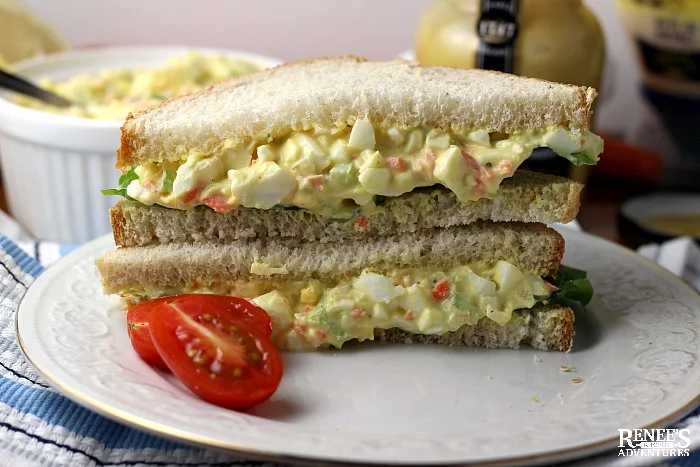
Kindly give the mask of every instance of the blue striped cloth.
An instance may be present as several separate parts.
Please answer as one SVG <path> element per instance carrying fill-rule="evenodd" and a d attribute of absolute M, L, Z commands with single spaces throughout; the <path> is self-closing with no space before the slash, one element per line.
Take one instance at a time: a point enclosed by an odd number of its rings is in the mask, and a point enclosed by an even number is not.
<path fill-rule="evenodd" d="M 47 243 L 15 242 L 0 234 L 0 467 L 11 466 L 223 466 L 273 465 L 261 462 L 249 461 L 218 451 L 190 447 L 151 435 L 109 420 L 69 401 L 44 382 L 28 365 L 20 353 L 14 333 L 14 315 L 18 302 L 34 279 L 49 265 L 74 248 Z M 640 458 L 627 459 L 616 457 L 617 452 L 575 463 L 582 466 L 611 466 L 639 465 Z M 661 464 L 682 467 L 700 467 L 700 453 Z M 700 409 L 694 412 L 696 436 L 700 438 Z"/>
<path fill-rule="evenodd" d="M 46 267 L 74 248 L 47 243 L 25 242 L 16 243 L 0 234 L 0 466 L 163 466 L 260 466 L 273 464 L 246 460 L 219 451 L 195 448 L 144 433 L 107 419 L 68 400 L 47 384 L 32 369 L 23 358 L 16 342 L 14 330 L 14 315 L 18 303 L 28 287 Z"/>

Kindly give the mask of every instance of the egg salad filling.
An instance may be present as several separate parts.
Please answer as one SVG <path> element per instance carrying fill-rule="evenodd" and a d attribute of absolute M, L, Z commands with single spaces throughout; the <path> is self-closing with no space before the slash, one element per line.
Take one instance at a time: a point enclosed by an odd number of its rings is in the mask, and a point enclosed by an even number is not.
<path fill-rule="evenodd" d="M 20 105 L 47 112 L 82 118 L 117 121 L 123 121 L 131 113 L 158 105 L 166 99 L 194 92 L 232 77 L 259 71 L 262 67 L 257 64 L 220 54 L 211 55 L 192 50 L 181 56 L 174 57 L 164 64 L 156 68 L 112 69 L 104 69 L 95 74 L 83 73 L 72 77 L 64 81 L 56 81 L 46 78 L 39 81 L 40 86 L 68 99 L 76 105 L 65 108 L 56 107 L 29 97 L 18 96 L 13 100 Z"/>
<path fill-rule="evenodd" d="M 286 281 L 257 280 L 222 286 L 197 284 L 183 289 L 154 289 L 138 292 L 125 290 L 122 294 L 141 294 L 151 298 L 182 293 L 222 293 L 249 298 L 269 314 L 273 324 L 272 340 L 279 349 L 294 351 L 311 350 L 322 347 L 340 348 L 345 342 L 355 339 L 359 341 L 373 340 L 375 330 L 397 328 L 414 333 L 437 335 L 456 330 L 465 325 L 473 325 L 482 319 L 489 319 L 501 325 L 509 323 L 513 318 L 513 310 L 533 307 L 537 302 L 549 298 L 556 288 L 540 277 L 525 273 L 506 261 L 499 261 L 492 265 L 477 264 L 461 265 L 446 269 L 432 268 L 397 269 L 381 275 L 366 269 L 360 275 L 339 284 L 329 285 L 318 280 Z"/>
<path fill-rule="evenodd" d="M 346 218 L 360 211 L 374 210 L 379 197 L 398 196 L 418 188 L 440 184 L 451 190 L 462 201 L 471 201 L 494 195 L 504 179 L 511 176 L 536 147 L 547 147 L 576 164 L 595 164 L 603 148 L 603 139 L 588 131 L 577 133 L 561 128 L 549 130 L 504 134 L 479 130 L 463 136 L 450 131 L 424 127 L 403 129 L 375 126 L 367 120 L 358 120 L 352 125 L 328 129 L 312 128 L 259 144 L 251 143 L 243 147 L 225 139 L 213 153 L 192 152 L 185 160 L 175 162 L 149 163 L 132 168 L 120 181 L 121 190 L 104 190 L 105 194 L 121 194 L 147 205 L 157 204 L 175 209 L 187 209 L 197 205 L 205 205 L 222 213 L 237 207 L 268 209 L 275 207 L 302 208 L 324 216 Z"/>

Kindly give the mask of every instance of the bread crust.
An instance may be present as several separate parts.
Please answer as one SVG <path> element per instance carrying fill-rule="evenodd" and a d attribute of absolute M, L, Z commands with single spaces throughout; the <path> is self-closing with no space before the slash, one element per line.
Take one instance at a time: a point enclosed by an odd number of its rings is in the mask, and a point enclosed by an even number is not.
<path fill-rule="evenodd" d="M 573 310 L 565 307 L 562 316 L 562 329 L 561 333 L 552 336 L 548 341 L 548 346 L 553 349 L 565 352 L 568 352 L 572 350 L 575 333 L 574 323 L 575 325 L 575 315 Z"/>
<path fill-rule="evenodd" d="M 119 203 L 109 210 L 110 220 L 114 241 L 117 246 L 125 246 L 129 241 L 127 232 L 128 226 L 128 221 L 121 207 L 123 204 Z"/>
<path fill-rule="evenodd" d="M 128 115 L 121 129 L 121 144 L 117 152 L 116 166 L 123 171 L 147 161 L 181 160 L 191 148 L 208 153 L 225 137 L 242 142 L 301 129 L 312 124 L 331 126 L 342 123 L 349 124 L 359 118 L 368 117 L 376 123 L 411 127 L 421 124 L 464 132 L 477 128 L 508 133 L 536 128 L 562 126 L 576 131 L 590 128 L 591 106 L 597 94 L 596 89 L 515 76 L 492 71 L 420 66 L 401 60 L 373 62 L 360 57 L 348 56 L 291 62 L 252 74 L 233 78 L 195 93 L 170 99 L 153 108 Z"/>

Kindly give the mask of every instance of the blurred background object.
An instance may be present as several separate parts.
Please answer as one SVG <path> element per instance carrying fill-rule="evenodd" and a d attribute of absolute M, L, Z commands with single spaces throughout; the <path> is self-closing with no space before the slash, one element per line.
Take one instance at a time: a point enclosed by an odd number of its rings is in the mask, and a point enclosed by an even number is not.
<path fill-rule="evenodd" d="M 138 68 L 105 68 L 92 73 L 82 72 L 66 79 L 56 80 L 44 77 L 37 82 L 39 86 L 71 101 L 74 105 L 67 108 L 51 105 L 33 98 L 22 95 L 13 96 L 13 101 L 21 105 L 43 111 L 76 117 L 114 121 L 124 121 L 129 113 L 156 106 L 166 99 L 200 90 L 229 78 L 258 71 L 263 68 L 262 64 L 221 53 L 204 53 L 194 50 L 186 50 L 156 67 L 149 63 Z"/>
<path fill-rule="evenodd" d="M 605 43 L 602 29 L 596 17 L 581 0 L 511 0 L 498 2 L 477 0 L 437 0 L 422 15 L 418 24 L 415 41 L 416 58 L 421 64 L 490 69 L 559 82 L 600 88 L 605 54 Z"/>
<path fill-rule="evenodd" d="M 640 127 L 634 137 L 640 144 L 662 150 L 667 161 L 661 184 L 675 189 L 700 190 L 698 180 L 700 176 L 700 99 L 700 2 L 688 0 L 616 0 L 617 9 L 630 39 L 641 75 L 641 94 L 653 113 L 652 117 Z"/>
<path fill-rule="evenodd" d="M 68 45 L 64 37 L 51 26 L 35 14 L 22 2 L 18 0 L 0 0 L 0 67 L 8 65 L 18 61 L 34 57 L 38 55 L 57 52 L 67 49 Z"/>
<path fill-rule="evenodd" d="M 275 58 L 230 50 L 182 47 L 104 47 L 97 49 L 73 50 L 13 63 L 13 71 L 35 82 L 43 82 L 78 103 L 77 108 L 55 109 L 0 90 L 0 159 L 3 180 L 2 191 L 7 198 L 6 208 L 27 232 L 38 239 L 66 244 L 83 243 L 110 232 L 109 208 L 115 204 L 115 198 L 102 195 L 101 190 L 115 187 L 121 173 L 115 168 L 115 152 L 120 140 L 120 128 L 129 112 L 160 103 L 164 98 L 204 87 L 234 75 L 247 73 L 282 63 Z"/>

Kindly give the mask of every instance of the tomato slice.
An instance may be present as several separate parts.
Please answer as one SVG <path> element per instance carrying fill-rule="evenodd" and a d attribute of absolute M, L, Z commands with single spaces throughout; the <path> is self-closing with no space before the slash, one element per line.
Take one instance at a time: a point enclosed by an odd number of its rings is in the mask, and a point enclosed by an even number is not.
<path fill-rule="evenodd" d="M 190 390 L 205 401 L 230 409 L 242 409 L 254 406 L 268 399 L 278 389 L 283 373 L 283 363 L 280 355 L 267 335 L 263 334 L 252 322 L 241 319 L 239 314 L 222 307 L 205 307 L 195 301 L 175 300 L 153 308 L 150 317 L 150 333 L 155 347 L 174 375 Z"/>
<path fill-rule="evenodd" d="M 174 297 L 164 297 L 158 299 L 142 302 L 129 308 L 127 312 L 127 319 L 128 333 L 132 346 L 141 359 L 147 363 L 163 371 L 169 371 L 168 367 L 160 356 L 151 339 L 149 327 L 149 318 L 151 310 L 154 306 L 166 303 Z"/>
<path fill-rule="evenodd" d="M 180 294 L 182 295 L 172 296 L 167 302 L 169 303 L 176 302 L 190 310 L 205 313 L 209 312 L 213 309 L 223 309 L 232 313 L 240 320 L 256 328 L 266 337 L 270 337 L 272 333 L 272 323 L 270 317 L 265 310 L 246 299 L 227 295 L 215 294 Z"/>
<path fill-rule="evenodd" d="M 153 344 L 149 328 L 150 311 L 159 305 L 176 301 L 192 308 L 197 308 L 205 312 L 209 311 L 213 308 L 222 308 L 236 314 L 239 319 L 257 328 L 264 336 L 269 337 L 272 332 L 272 324 L 269 315 L 261 308 L 249 301 L 241 298 L 224 295 L 210 294 L 183 294 L 179 295 L 169 296 L 142 302 L 130 308 L 127 313 L 128 333 L 133 347 L 137 354 L 146 362 L 161 370 L 170 371 Z"/>

